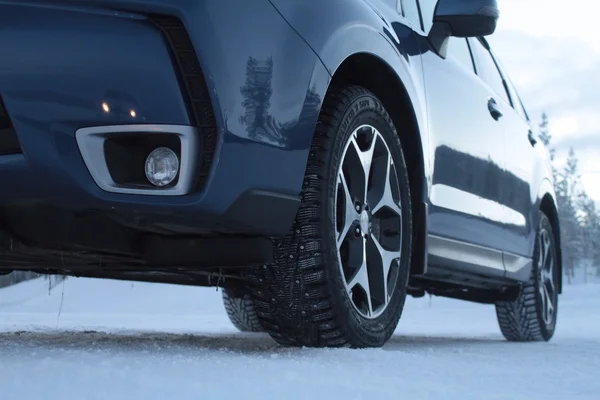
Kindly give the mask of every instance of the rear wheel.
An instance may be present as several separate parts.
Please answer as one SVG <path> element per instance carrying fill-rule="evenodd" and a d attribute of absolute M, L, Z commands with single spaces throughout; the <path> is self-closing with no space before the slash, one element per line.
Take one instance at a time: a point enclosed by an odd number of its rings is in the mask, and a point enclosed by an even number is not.
<path fill-rule="evenodd" d="M 518 299 L 512 302 L 503 302 L 496 304 L 497 316 L 501 330 L 506 339 L 510 341 L 548 341 L 552 338 L 556 327 L 558 306 L 558 273 L 559 269 L 555 238 L 552 227 L 548 218 L 540 211 L 540 220 L 537 231 L 534 252 L 532 273 L 528 282 L 523 285 L 522 291 Z"/>
<path fill-rule="evenodd" d="M 231 289 L 223 289 L 223 299 L 224 307 L 231 322 L 236 328 L 242 332 L 262 332 L 263 330 L 258 320 L 253 301 L 249 293 L 236 291 Z"/>
<path fill-rule="evenodd" d="M 275 245 L 274 263 L 253 272 L 251 281 L 257 313 L 262 325 L 276 341 L 285 345 L 373 347 L 383 346 L 395 330 L 404 305 L 409 271 L 412 230 L 410 194 L 407 171 L 399 137 L 389 115 L 376 97 L 362 87 L 349 87 L 327 94 L 311 148 L 301 196 L 302 202 L 291 233 Z"/>

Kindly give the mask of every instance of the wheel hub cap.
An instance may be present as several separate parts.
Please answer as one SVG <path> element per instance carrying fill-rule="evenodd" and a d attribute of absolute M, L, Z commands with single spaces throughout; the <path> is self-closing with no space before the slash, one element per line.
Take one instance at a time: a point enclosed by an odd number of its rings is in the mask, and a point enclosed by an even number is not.
<path fill-rule="evenodd" d="M 368 211 L 365 210 L 361 212 L 360 217 L 360 226 L 361 232 L 364 237 L 368 237 L 368 236 L 371 232 L 371 217 L 368 212 Z"/>

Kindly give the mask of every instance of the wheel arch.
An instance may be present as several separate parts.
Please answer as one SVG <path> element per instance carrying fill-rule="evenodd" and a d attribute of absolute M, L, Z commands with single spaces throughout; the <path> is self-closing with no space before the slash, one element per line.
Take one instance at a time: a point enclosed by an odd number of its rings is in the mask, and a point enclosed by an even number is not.
<path fill-rule="evenodd" d="M 409 181 L 411 192 L 413 223 L 413 255 L 411 263 L 411 275 L 417 275 L 425 273 L 426 267 L 426 251 L 427 185 L 423 141 L 416 111 L 408 91 L 403 81 L 389 64 L 381 58 L 373 54 L 365 52 L 357 52 L 347 57 L 338 67 L 333 74 L 328 91 L 337 89 L 347 85 L 355 85 L 363 87 L 376 95 L 381 101 L 383 105 L 390 115 L 395 125 L 402 144 L 409 174 Z"/>

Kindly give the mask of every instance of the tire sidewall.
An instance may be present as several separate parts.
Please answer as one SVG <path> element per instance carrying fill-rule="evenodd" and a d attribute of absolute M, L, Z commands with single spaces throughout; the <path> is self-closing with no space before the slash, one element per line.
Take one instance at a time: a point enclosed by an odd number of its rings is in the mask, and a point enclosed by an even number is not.
<path fill-rule="evenodd" d="M 368 346 L 377 346 L 382 344 L 390 337 L 398 322 L 405 302 L 410 265 L 412 227 L 410 193 L 407 170 L 399 138 L 391 119 L 379 101 L 372 94 L 363 94 L 354 98 L 348 103 L 341 119 L 335 128 L 334 141 L 327 164 L 328 177 L 323 183 L 327 186 L 322 192 L 325 197 L 322 203 L 328 205 L 322 209 L 323 235 L 327 242 L 326 272 L 332 295 L 333 307 L 339 319 L 338 323 L 351 334 L 358 337 Z M 372 319 L 365 318 L 356 309 L 347 293 L 343 276 L 340 271 L 336 239 L 335 208 L 335 201 L 337 190 L 337 175 L 347 142 L 355 129 L 364 124 L 370 125 L 378 130 L 386 142 L 393 159 L 398 177 L 402 210 L 402 240 L 400 266 L 396 284 L 389 304 L 382 314 Z"/>

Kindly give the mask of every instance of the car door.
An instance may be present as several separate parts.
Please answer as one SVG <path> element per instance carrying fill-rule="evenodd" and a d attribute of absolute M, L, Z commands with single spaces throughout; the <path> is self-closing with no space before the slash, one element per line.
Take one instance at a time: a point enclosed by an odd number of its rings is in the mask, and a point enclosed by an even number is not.
<path fill-rule="evenodd" d="M 503 195 L 502 186 L 498 184 L 504 162 L 503 134 L 501 126 L 493 115 L 493 103 L 503 101 L 497 93 L 477 75 L 468 43 L 465 39 L 451 37 L 448 44 L 448 54 L 446 60 L 433 51 L 424 52 L 422 59 L 426 88 L 432 167 L 433 171 L 430 196 L 430 211 L 428 223 L 430 255 L 437 255 L 436 247 L 449 248 L 448 239 L 454 240 L 454 252 L 446 252 L 460 255 L 461 261 L 488 267 L 498 275 L 504 275 L 502 260 L 503 235 L 502 228 L 504 217 L 499 203 Z M 436 0 L 419 0 L 425 30 L 432 26 L 424 21 L 432 21 Z M 482 248 L 494 250 L 481 252 Z"/>
<path fill-rule="evenodd" d="M 536 164 L 539 158 L 535 147 L 537 143 L 534 137 L 529 119 L 522 102 L 513 84 L 491 48 L 490 53 L 503 79 L 510 96 L 512 108 L 508 110 L 502 118 L 505 136 L 505 164 L 504 203 L 506 216 L 505 227 L 505 266 L 507 274 L 517 278 L 521 275 L 529 273 L 527 266 L 535 238 L 535 225 L 537 218 L 535 205 L 538 187 L 532 187 L 532 182 L 541 182 L 541 177 L 536 175 L 536 171 L 542 171 Z"/>

